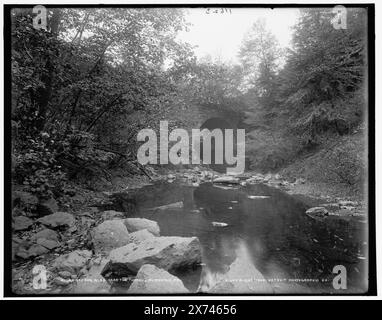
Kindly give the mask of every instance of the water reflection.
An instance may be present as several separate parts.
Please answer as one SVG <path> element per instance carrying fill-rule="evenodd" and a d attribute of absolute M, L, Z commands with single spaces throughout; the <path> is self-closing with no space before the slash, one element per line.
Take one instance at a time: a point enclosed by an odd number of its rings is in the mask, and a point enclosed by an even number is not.
<path fill-rule="evenodd" d="M 365 256 L 367 247 L 365 243 L 365 226 L 353 221 L 344 221 L 331 216 L 324 222 L 317 221 L 305 215 L 306 206 L 291 196 L 279 190 L 261 184 L 234 188 L 220 188 L 210 183 L 203 184 L 196 188 L 165 183 L 149 186 L 127 194 L 121 194 L 116 197 L 116 208 L 121 210 L 133 204 L 136 209 L 134 216 L 143 217 L 157 221 L 160 227 L 162 236 L 197 236 L 202 244 L 204 269 L 201 277 L 213 279 L 220 274 L 227 272 L 231 264 L 239 257 L 246 263 L 252 264 L 268 279 L 275 282 L 271 285 L 282 293 L 290 293 L 291 288 L 295 289 L 294 293 L 319 291 L 324 292 L 332 291 L 332 270 L 335 265 L 342 264 L 347 268 L 349 291 L 354 292 L 364 291 L 367 277 L 367 267 L 366 260 L 360 260 L 358 256 Z M 321 279 L 327 279 L 326 282 L 276 282 L 281 279 Z M 183 208 L 154 209 L 156 207 L 180 201 L 183 201 Z M 213 221 L 228 225 L 224 227 L 214 226 Z M 250 199 L 251 195 L 270 197 Z M 185 281 L 199 282 L 192 277 Z M 196 288 L 197 282 L 191 287 Z"/>

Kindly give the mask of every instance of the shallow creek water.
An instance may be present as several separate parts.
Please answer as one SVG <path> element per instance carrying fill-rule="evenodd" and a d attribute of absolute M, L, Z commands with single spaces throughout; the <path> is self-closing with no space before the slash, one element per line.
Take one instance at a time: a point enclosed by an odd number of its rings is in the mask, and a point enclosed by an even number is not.
<path fill-rule="evenodd" d="M 240 255 L 243 260 L 254 265 L 270 283 L 276 293 L 355 293 L 367 290 L 367 246 L 365 221 L 361 221 L 330 216 L 321 221 L 308 216 L 304 213 L 308 207 L 298 199 L 278 189 L 261 184 L 244 186 L 229 185 L 215 185 L 211 183 L 204 183 L 197 187 L 175 183 L 158 183 L 124 193 L 117 194 L 115 198 L 114 209 L 133 212 L 130 216 L 147 218 L 158 222 L 162 236 L 195 236 L 199 238 L 202 248 L 202 268 L 177 274 L 189 289 L 195 292 L 200 285 L 212 286 L 216 275 L 225 273 L 236 258 Z M 333 268 L 337 264 L 345 266 L 347 273 L 347 292 L 336 291 L 332 286 Z M 183 206 L 159 207 L 183 201 Z"/>

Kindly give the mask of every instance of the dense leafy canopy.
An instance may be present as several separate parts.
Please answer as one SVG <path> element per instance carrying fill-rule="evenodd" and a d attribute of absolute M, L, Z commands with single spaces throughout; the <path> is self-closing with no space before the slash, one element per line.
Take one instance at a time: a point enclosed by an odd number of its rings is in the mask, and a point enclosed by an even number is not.
<path fill-rule="evenodd" d="M 135 150 L 135 133 L 139 128 L 148 126 L 151 119 L 155 119 L 163 106 L 170 102 L 175 85 L 167 80 L 179 65 L 178 59 L 187 55 L 189 47 L 175 40 L 177 32 L 186 26 L 182 11 L 174 9 L 53 9 L 49 13 L 47 30 L 32 28 L 32 10 L 12 10 L 12 122 L 16 133 L 14 141 L 16 176 L 22 183 L 28 183 L 29 175 L 21 172 L 32 164 L 39 168 L 45 156 L 57 166 L 50 165 L 47 161 L 44 179 L 49 180 L 56 176 L 50 171 L 59 172 L 57 167 L 64 167 L 72 178 L 82 171 L 100 171 L 99 164 L 111 158 L 108 149 L 127 155 Z M 38 179 L 31 184 L 43 193 L 51 185 L 47 182 L 43 187 Z M 36 177 L 41 177 L 42 172 L 34 171 Z M 45 155 L 40 153 L 40 149 L 50 151 Z"/>
<path fill-rule="evenodd" d="M 268 31 L 263 21 L 255 21 L 243 40 L 236 65 L 209 58 L 196 59 L 191 46 L 178 40 L 178 32 L 188 27 L 181 9 L 152 8 L 148 9 L 78 8 L 49 9 L 48 29 L 33 29 L 31 9 L 12 10 L 12 110 L 14 179 L 41 195 L 48 195 L 63 184 L 66 178 L 75 178 L 81 173 L 103 175 L 107 166 L 119 164 L 122 158 L 134 162 L 137 147 L 135 138 L 139 128 L 155 126 L 176 105 L 223 106 L 247 114 L 246 121 L 250 132 L 247 141 L 255 168 L 273 169 L 284 165 L 306 150 L 319 146 L 331 137 L 350 133 L 362 124 L 366 68 L 366 12 L 362 9 L 348 9 L 347 29 L 335 29 L 331 23 L 333 15 L 330 9 L 304 9 L 294 30 L 292 47 L 285 51 L 281 50 L 276 38 Z"/>

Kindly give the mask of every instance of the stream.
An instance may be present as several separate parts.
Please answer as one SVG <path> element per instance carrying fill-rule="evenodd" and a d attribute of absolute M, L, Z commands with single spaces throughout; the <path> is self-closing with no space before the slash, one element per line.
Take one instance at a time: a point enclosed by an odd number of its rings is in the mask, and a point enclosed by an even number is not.
<path fill-rule="evenodd" d="M 333 288 L 332 280 L 334 276 L 333 267 L 337 265 L 345 266 L 347 274 L 347 293 L 361 292 L 367 290 L 367 246 L 365 222 L 333 216 L 326 217 L 324 221 L 316 220 L 306 215 L 307 204 L 281 190 L 262 184 L 257 184 L 244 186 L 203 183 L 196 187 L 177 183 L 160 182 L 124 193 L 115 194 L 114 210 L 129 212 L 129 217 L 142 217 L 159 222 L 161 236 L 171 236 L 198 237 L 202 247 L 202 268 L 177 274 L 190 290 L 196 291 L 201 284 L 209 286 L 215 275 L 224 274 L 239 254 L 245 257 L 268 281 L 274 289 L 274 293 L 343 293 Z"/>

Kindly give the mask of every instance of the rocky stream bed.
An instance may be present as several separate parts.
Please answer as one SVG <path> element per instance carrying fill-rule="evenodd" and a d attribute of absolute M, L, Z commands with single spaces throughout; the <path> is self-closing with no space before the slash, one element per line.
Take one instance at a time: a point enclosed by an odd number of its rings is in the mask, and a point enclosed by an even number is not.
<path fill-rule="evenodd" d="M 180 170 L 160 177 L 143 187 L 130 188 L 116 192 L 88 193 L 86 202 L 80 199 L 76 205 L 65 207 L 64 203 L 57 204 L 53 199 L 42 202 L 32 195 L 21 190 L 14 191 L 12 254 L 13 262 L 13 292 L 17 294 L 182 294 L 199 293 L 222 294 L 252 294 L 337 292 L 331 287 L 333 265 L 345 265 L 348 271 L 348 287 L 350 293 L 366 290 L 365 281 L 367 274 L 367 234 L 363 231 L 367 218 L 363 204 L 349 199 L 308 197 L 292 195 L 294 186 L 305 184 L 304 179 L 297 179 L 293 182 L 283 180 L 279 175 L 248 173 L 234 177 L 199 168 Z M 36 275 L 42 271 L 35 266 L 42 266 L 46 272 L 46 287 L 41 288 L 35 283 Z M 38 208 L 31 214 L 16 209 L 22 205 Z M 69 196 L 75 203 L 77 192 Z"/>

